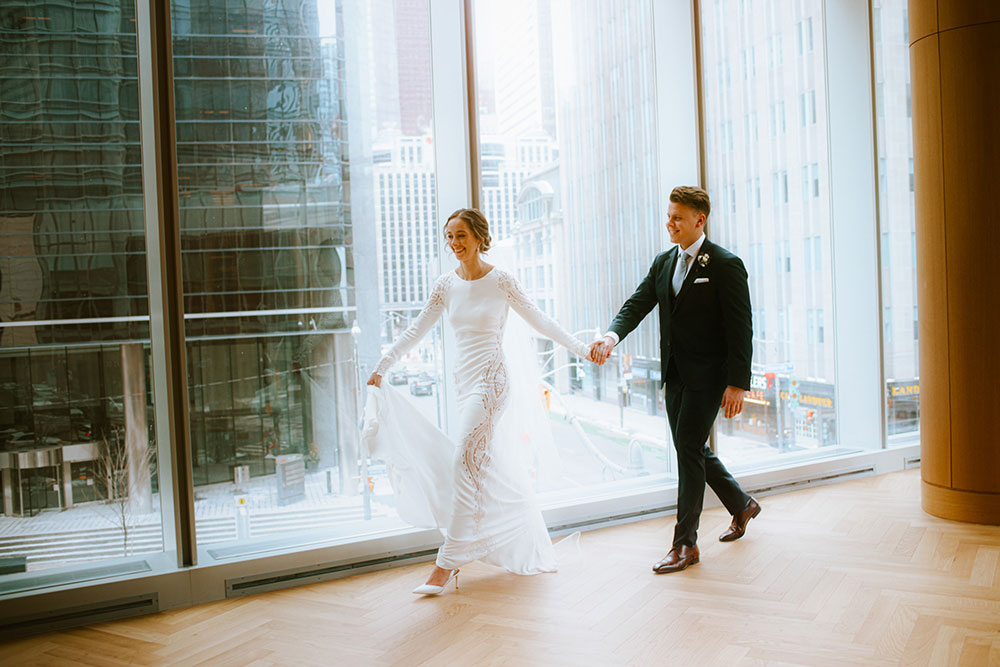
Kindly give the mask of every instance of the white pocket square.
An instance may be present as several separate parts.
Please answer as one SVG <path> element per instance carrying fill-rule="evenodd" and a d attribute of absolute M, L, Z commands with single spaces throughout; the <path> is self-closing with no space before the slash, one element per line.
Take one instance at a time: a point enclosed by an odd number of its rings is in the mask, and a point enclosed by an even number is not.
<path fill-rule="evenodd" d="M 709 283 L 710 279 L 706 277 L 702 277 L 704 278 L 698 278 L 694 280 L 694 284 Z"/>

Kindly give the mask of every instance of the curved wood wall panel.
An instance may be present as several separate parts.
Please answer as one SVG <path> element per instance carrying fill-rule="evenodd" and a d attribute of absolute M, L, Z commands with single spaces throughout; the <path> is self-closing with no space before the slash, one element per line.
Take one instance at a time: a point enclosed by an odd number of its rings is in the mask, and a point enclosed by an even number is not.
<path fill-rule="evenodd" d="M 911 89 L 913 109 L 920 349 L 923 507 L 928 512 L 948 519 L 1000 525 L 1000 422 L 993 416 L 1000 413 L 1000 320 L 1000 136 L 1000 3 L 981 0 L 952 1 L 910 0 Z"/>

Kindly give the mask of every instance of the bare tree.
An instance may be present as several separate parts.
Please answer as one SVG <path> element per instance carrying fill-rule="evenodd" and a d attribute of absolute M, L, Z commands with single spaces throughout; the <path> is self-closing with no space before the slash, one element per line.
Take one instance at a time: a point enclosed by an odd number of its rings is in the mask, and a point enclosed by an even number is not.
<path fill-rule="evenodd" d="M 110 508 L 110 517 L 103 515 L 122 532 L 122 556 L 129 555 L 131 532 L 134 525 L 136 510 L 134 497 L 142 493 L 154 461 L 155 449 L 148 445 L 144 448 L 130 450 L 126 445 L 118 429 L 113 429 L 110 437 L 103 437 L 99 449 L 96 470 L 98 492 L 102 499 L 104 506 Z M 131 475 L 130 470 L 146 470 L 144 480 L 142 475 Z"/>

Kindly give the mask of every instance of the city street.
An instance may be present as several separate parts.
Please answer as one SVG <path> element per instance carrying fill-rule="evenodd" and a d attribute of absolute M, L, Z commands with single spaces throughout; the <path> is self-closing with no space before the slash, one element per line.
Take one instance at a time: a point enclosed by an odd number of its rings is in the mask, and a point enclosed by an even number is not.
<path fill-rule="evenodd" d="M 552 397 L 548 418 L 558 456 L 557 474 L 539 478 L 539 491 L 555 491 L 650 475 L 669 475 L 673 467 L 665 415 L 652 416 L 631 407 L 621 412 L 619 406 L 577 393 Z M 339 493 L 337 469 L 315 470 L 305 471 L 303 498 L 283 505 L 278 496 L 276 475 L 253 477 L 239 489 L 232 483 L 200 485 L 195 491 L 199 541 L 201 545 L 340 526 L 365 520 L 363 496 Z M 44 511 L 35 517 L 7 518 L 0 528 L 0 553 L 27 554 L 31 570 L 85 560 L 95 560 L 122 555 L 120 529 L 115 527 L 113 508 L 98 502 L 89 502 L 61 511 Z M 778 454 L 773 447 L 741 437 L 720 435 L 716 438 L 721 457 L 734 472 L 772 463 Z M 154 495 L 154 512 L 130 517 L 129 554 L 148 553 L 162 550 L 158 494 Z M 371 519 L 395 516 L 393 494 L 384 464 L 375 460 L 369 470 L 372 487 Z M 405 384 L 393 388 L 413 403 L 428 420 L 438 424 L 438 385 L 435 381 L 430 395 L 414 395 Z"/>

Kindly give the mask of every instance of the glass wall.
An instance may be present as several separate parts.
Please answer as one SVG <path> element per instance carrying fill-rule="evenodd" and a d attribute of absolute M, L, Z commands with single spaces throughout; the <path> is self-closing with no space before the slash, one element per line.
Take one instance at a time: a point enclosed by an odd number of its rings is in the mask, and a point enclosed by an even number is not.
<path fill-rule="evenodd" d="M 908 16 L 906 0 L 875 0 L 872 7 L 875 65 L 878 173 L 885 378 L 887 431 L 891 442 L 913 439 L 919 435 L 919 403 L 920 399 L 916 265 L 916 241 L 914 203 L 913 153 L 910 92 Z"/>
<path fill-rule="evenodd" d="M 428 0 L 172 0 L 175 110 L 190 422 L 198 545 L 239 548 L 267 539 L 290 556 L 313 557 L 296 534 L 358 541 L 401 526 L 382 462 L 364 460 L 357 425 L 362 384 L 383 351 L 419 313 L 435 277 L 455 264 L 442 256 L 440 199 L 463 206 L 466 155 L 452 134 L 435 138 L 433 122 L 461 125 L 465 77 L 430 74 L 451 71 L 448 54 L 462 53 L 461 4 Z M 157 460 L 147 292 L 134 6 L 120 1 L 57 3 L 28 0 L 0 13 L 0 474 L 0 566 L 16 574 L 164 550 L 159 482 L 170 461 Z M 695 165 L 695 150 L 671 156 L 670 87 L 695 75 L 688 59 L 674 67 L 664 17 L 691 19 L 682 5 L 622 0 L 476 0 L 474 6 L 481 200 L 497 241 L 489 259 L 511 270 L 540 307 L 586 341 L 602 331 L 668 242 L 663 223 L 664 183 L 674 160 Z M 706 0 L 700 7 L 705 166 L 713 207 L 708 235 L 743 258 L 749 273 L 754 322 L 753 385 L 742 417 L 718 422 L 718 450 L 736 469 L 789 467 L 804 457 L 849 453 L 836 428 L 858 422 L 838 405 L 837 390 L 862 381 L 843 371 L 838 386 L 835 325 L 826 73 L 852 44 L 825 44 L 822 1 Z M 657 321 L 650 316 L 600 369 L 536 338 L 562 476 L 544 489 L 564 492 L 547 508 L 568 522 L 662 507 L 662 491 L 673 484 L 671 451 L 660 392 Z M 906 11 L 904 0 L 874 0 L 872 7 L 877 154 L 883 310 L 879 321 L 858 323 L 883 335 L 889 441 L 918 434 L 919 402 Z M 386 376 L 423 412 L 443 426 L 449 402 L 438 328 Z M 389 539 L 401 554 L 428 535 L 399 531 Z M 376 549 L 366 542 L 344 557 L 355 560 Z"/>
<path fill-rule="evenodd" d="M 479 0 L 475 4 L 481 204 L 496 242 L 489 260 L 509 268 L 539 307 L 587 343 L 604 332 L 620 306 L 634 290 L 658 252 L 667 247 L 665 229 L 659 217 L 652 9 L 650 2 L 571 2 L 556 0 Z M 561 461 L 562 478 L 555 486 L 570 487 L 668 472 L 670 452 L 659 383 L 658 328 L 651 316 L 618 347 L 610 363 L 598 368 L 541 337 L 534 342 L 545 374 L 548 410 Z"/>
<path fill-rule="evenodd" d="M 444 222 L 438 216 L 431 78 L 429 8 L 428 0 L 399 0 L 388 3 L 371 2 L 373 16 L 369 40 L 382 30 L 391 39 L 379 40 L 372 62 L 366 64 L 374 83 L 373 97 L 375 116 L 371 121 L 372 208 L 368 224 L 374 232 L 375 253 L 371 276 L 377 280 L 379 310 L 373 311 L 381 345 L 372 362 L 394 342 L 423 308 L 434 281 L 443 270 L 438 260 Z M 440 353 L 441 330 L 439 325 L 390 370 L 386 380 L 410 399 L 425 416 L 443 427 L 444 409 L 444 374 Z M 376 465 L 373 483 L 377 497 L 390 492 L 383 468 Z M 373 368 L 373 364 L 362 364 L 365 377 Z"/>
<path fill-rule="evenodd" d="M 701 4 L 705 146 L 709 190 L 713 206 L 708 235 L 742 258 L 748 272 L 754 323 L 752 379 L 743 414 L 732 420 L 719 419 L 716 426 L 718 452 L 738 467 L 836 446 L 838 413 L 834 359 L 830 205 L 823 2 L 808 0 L 791 4 L 769 0 L 713 0 Z"/>
<path fill-rule="evenodd" d="M 163 550 L 152 410 L 146 268 L 140 159 L 135 17 L 131 2 L 57 3 L 28 1 L 0 16 L 0 208 L 0 472 L 3 502 L 0 520 L 0 557 L 5 575 Z"/>
<path fill-rule="evenodd" d="M 287 0 L 273 2 L 206 3 L 172 0 L 177 149 L 191 428 L 199 544 L 337 526 L 395 514 L 382 466 L 364 467 L 357 438 L 359 372 L 355 360 L 377 358 L 380 338 L 393 339 L 423 305 L 436 249 L 428 7 L 422 2 L 354 3 Z M 409 384 L 409 395 L 436 418 L 440 393 L 433 339 L 411 355 L 388 381 Z"/>

